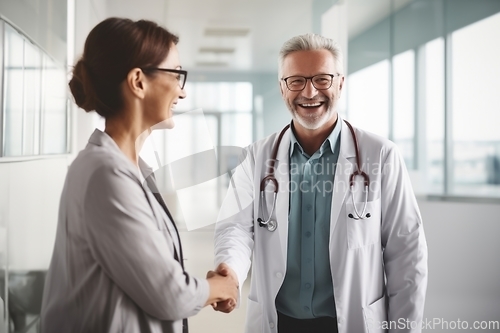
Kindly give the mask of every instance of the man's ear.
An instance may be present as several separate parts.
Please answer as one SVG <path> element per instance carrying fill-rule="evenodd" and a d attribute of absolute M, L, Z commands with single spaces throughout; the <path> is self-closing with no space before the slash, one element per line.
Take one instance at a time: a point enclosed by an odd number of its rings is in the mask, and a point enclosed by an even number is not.
<path fill-rule="evenodd" d="M 342 74 L 341 79 L 339 85 L 339 92 L 342 92 L 342 90 L 344 83 L 344 77 Z M 340 98 L 340 93 L 339 96 Z"/>
<path fill-rule="evenodd" d="M 145 98 L 145 92 L 147 85 L 146 78 L 144 74 L 140 68 L 135 68 L 130 70 L 126 78 L 126 86 L 132 94 L 141 99 Z"/>
<path fill-rule="evenodd" d="M 278 82 L 280 89 L 280 93 L 281 91 L 282 98 L 284 98 L 284 91 L 282 83 L 282 80 L 279 80 Z"/>

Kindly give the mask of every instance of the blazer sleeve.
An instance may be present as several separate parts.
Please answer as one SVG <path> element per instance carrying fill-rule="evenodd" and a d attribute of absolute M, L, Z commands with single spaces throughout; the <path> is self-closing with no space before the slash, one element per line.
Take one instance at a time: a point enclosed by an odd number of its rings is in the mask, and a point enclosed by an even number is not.
<path fill-rule="evenodd" d="M 427 246 L 421 216 L 403 160 L 396 147 L 392 144 L 387 150 L 386 158 L 381 170 L 382 174 L 381 188 L 382 198 L 382 241 L 388 300 L 388 320 L 399 322 L 403 320 L 410 323 L 408 328 L 402 331 L 407 332 L 420 332 L 420 326 L 423 316 L 428 271 L 427 264 Z"/>
<path fill-rule="evenodd" d="M 109 165 L 105 165 L 96 169 L 90 178 L 86 192 L 83 209 L 85 228 L 91 252 L 104 272 L 141 308 L 147 313 L 161 320 L 177 320 L 191 316 L 201 310 L 209 296 L 208 281 L 196 279 L 183 270 L 179 262 L 174 259 L 172 242 L 158 226 L 145 192 L 136 179 L 125 171 Z"/>

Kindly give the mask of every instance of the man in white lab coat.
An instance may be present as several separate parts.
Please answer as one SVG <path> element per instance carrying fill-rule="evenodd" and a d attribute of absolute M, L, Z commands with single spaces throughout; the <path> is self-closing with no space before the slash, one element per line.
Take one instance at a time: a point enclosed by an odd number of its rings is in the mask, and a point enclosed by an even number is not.
<path fill-rule="evenodd" d="M 216 265 L 227 274 L 234 274 L 242 285 L 247 276 L 253 254 L 253 262 L 245 333 L 307 333 L 420 332 L 427 284 L 427 248 L 421 217 L 404 163 L 394 143 L 368 132 L 349 126 L 336 112 L 344 81 L 342 55 L 334 41 L 318 35 L 309 34 L 295 37 L 286 42 L 280 52 L 279 82 L 283 98 L 292 115 L 291 128 L 270 136 L 249 146 L 245 157 L 235 171 L 216 226 L 215 243 Z M 226 302 L 213 305 L 219 311 L 229 312 L 233 310 Z"/>

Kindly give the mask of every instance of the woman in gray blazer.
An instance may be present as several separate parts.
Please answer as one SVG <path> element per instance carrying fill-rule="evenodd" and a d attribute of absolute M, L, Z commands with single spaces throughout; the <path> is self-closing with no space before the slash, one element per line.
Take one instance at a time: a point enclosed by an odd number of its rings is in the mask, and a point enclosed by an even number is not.
<path fill-rule="evenodd" d="M 155 183 L 138 154 L 151 127 L 161 122 L 171 127 L 172 109 L 178 100 L 186 97 L 184 88 L 187 72 L 181 69 L 177 47 L 178 37 L 152 22 L 110 18 L 98 24 L 87 37 L 83 55 L 74 68 L 70 88 L 78 106 L 88 112 L 94 110 L 106 119 L 105 131 L 94 130 L 85 149 L 81 151 L 69 168 L 61 198 L 55 247 L 44 290 L 41 318 L 41 332 L 168 332 L 176 333 L 187 332 L 187 321 L 182 319 L 196 314 L 203 306 L 225 300 L 236 303 L 238 283 L 229 277 L 211 273 L 209 279 L 197 279 L 184 270 L 181 243 L 175 224 L 160 194 L 155 191 Z M 141 185 L 146 178 L 148 186 Z"/>

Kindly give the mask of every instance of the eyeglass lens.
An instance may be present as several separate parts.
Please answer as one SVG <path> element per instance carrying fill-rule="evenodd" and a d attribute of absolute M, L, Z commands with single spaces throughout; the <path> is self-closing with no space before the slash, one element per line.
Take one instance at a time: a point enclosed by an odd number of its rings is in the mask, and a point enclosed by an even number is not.
<path fill-rule="evenodd" d="M 183 89 L 186 81 L 186 75 L 182 73 L 179 73 L 178 76 L 179 85 L 181 89 Z"/>
<path fill-rule="evenodd" d="M 332 84 L 332 79 L 333 81 L 332 75 L 326 74 L 320 74 L 312 77 L 308 78 L 301 76 L 292 76 L 285 79 L 288 88 L 293 91 L 299 91 L 304 89 L 306 85 L 308 79 L 310 79 L 314 87 L 319 90 L 324 90 L 330 88 Z"/>

